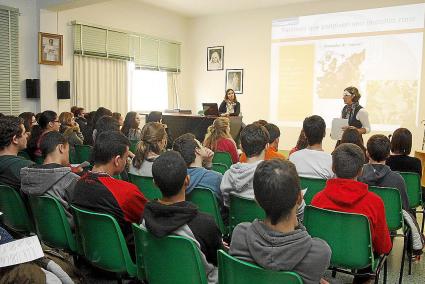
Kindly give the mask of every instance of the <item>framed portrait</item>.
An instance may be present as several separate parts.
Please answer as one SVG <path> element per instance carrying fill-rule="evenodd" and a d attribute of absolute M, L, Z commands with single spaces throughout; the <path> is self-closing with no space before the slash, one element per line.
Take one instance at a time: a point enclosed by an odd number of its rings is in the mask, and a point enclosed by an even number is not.
<path fill-rule="evenodd" d="M 225 90 L 229 89 L 233 89 L 236 95 L 237 94 L 242 94 L 243 92 L 243 69 L 226 69 L 225 88 Z"/>
<path fill-rule="evenodd" d="M 62 65 L 63 49 L 63 35 L 45 33 L 39 32 L 38 42 L 39 44 L 39 64 L 58 65 Z"/>
<path fill-rule="evenodd" d="M 224 46 L 215 46 L 213 47 L 207 47 L 207 71 L 210 71 L 223 70 L 224 62 Z"/>

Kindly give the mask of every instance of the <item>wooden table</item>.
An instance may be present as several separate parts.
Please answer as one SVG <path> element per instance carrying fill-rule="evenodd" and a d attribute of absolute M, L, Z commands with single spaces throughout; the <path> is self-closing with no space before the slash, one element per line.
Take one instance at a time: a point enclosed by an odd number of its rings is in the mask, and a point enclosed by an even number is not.
<path fill-rule="evenodd" d="M 181 135 L 187 133 L 191 133 L 195 135 L 198 140 L 202 143 L 208 128 L 213 122 L 217 117 L 215 116 L 205 116 L 185 114 L 173 113 L 174 114 L 167 113 L 163 113 L 162 120 L 164 124 L 167 124 L 168 128 L 168 132 L 172 139 L 175 139 Z M 231 135 L 236 142 L 241 131 L 242 121 L 242 116 L 230 116 L 230 131 Z"/>
<path fill-rule="evenodd" d="M 421 150 L 416 150 L 415 153 L 415 157 L 419 158 L 421 160 L 422 168 L 422 174 L 421 185 L 425 187 L 425 151 Z"/>

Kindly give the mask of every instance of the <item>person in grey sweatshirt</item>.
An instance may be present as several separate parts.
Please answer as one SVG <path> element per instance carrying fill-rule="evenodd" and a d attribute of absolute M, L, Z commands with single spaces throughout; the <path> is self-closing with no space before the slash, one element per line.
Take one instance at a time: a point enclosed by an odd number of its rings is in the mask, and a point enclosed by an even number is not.
<path fill-rule="evenodd" d="M 259 163 L 264 160 L 266 147 L 268 146 L 269 136 L 268 132 L 263 126 L 254 123 L 246 126 L 241 133 L 241 147 L 247 158 L 246 163 L 237 163 L 232 165 L 229 170 L 224 173 L 220 188 L 223 196 L 224 206 L 229 207 L 230 193 L 232 192 L 240 196 L 254 199 L 253 182 L 254 172 Z"/>
<path fill-rule="evenodd" d="M 254 263 L 266 269 L 278 271 L 292 271 L 297 273 L 302 277 L 304 284 L 316 284 L 322 281 L 323 274 L 330 264 L 331 250 L 327 243 L 320 239 L 310 237 L 304 226 L 299 223 L 296 215 L 298 207 L 302 204 L 302 197 L 299 178 L 294 165 L 288 161 L 275 159 L 261 162 L 257 167 L 254 174 L 253 183 L 255 198 L 266 214 L 265 221 L 256 220 L 251 223 L 241 223 L 234 229 L 230 245 L 230 254 L 242 260 Z"/>
<path fill-rule="evenodd" d="M 70 224 L 71 228 L 74 228 L 74 224 L 68 201 L 76 184 L 79 179 L 78 175 L 72 172 L 69 166 L 69 146 L 66 140 L 62 134 L 55 131 L 51 131 L 44 135 L 41 141 L 40 146 L 44 160 L 43 166 L 35 164 L 21 169 L 21 191 L 26 194 L 38 196 L 45 195 L 56 198 L 64 208 L 66 216 Z"/>

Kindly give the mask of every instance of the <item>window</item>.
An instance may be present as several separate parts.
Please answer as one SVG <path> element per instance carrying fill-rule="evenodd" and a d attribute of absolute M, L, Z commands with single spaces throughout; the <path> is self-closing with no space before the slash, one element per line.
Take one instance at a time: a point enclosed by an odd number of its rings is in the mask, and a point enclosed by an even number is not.
<path fill-rule="evenodd" d="M 0 112 L 4 114 L 9 114 L 16 115 L 19 113 L 20 95 L 19 60 L 19 52 L 18 39 L 19 35 L 18 28 L 18 24 L 19 10 L 12 8 L 8 8 L 4 6 L 0 6 Z"/>
<path fill-rule="evenodd" d="M 166 72 L 147 70 L 143 70 L 135 69 L 134 63 L 129 63 L 129 70 L 128 75 L 129 81 L 129 108 L 128 106 L 129 111 L 152 111 L 156 110 L 161 111 L 168 108 L 168 73 Z"/>

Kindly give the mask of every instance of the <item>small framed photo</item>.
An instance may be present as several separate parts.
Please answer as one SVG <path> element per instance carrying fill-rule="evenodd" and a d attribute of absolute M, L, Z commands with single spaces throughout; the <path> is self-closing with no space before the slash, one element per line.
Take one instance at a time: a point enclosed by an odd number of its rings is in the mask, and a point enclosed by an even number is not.
<path fill-rule="evenodd" d="M 224 62 L 224 46 L 215 46 L 213 47 L 207 47 L 207 71 L 210 71 L 223 70 Z"/>
<path fill-rule="evenodd" d="M 243 92 L 243 69 L 226 69 L 225 88 L 225 90 L 229 89 L 233 89 L 236 95 L 237 94 L 242 94 Z"/>
<path fill-rule="evenodd" d="M 63 49 L 63 35 L 45 33 L 39 32 L 38 42 L 39 44 L 39 64 L 58 65 L 62 65 Z"/>

